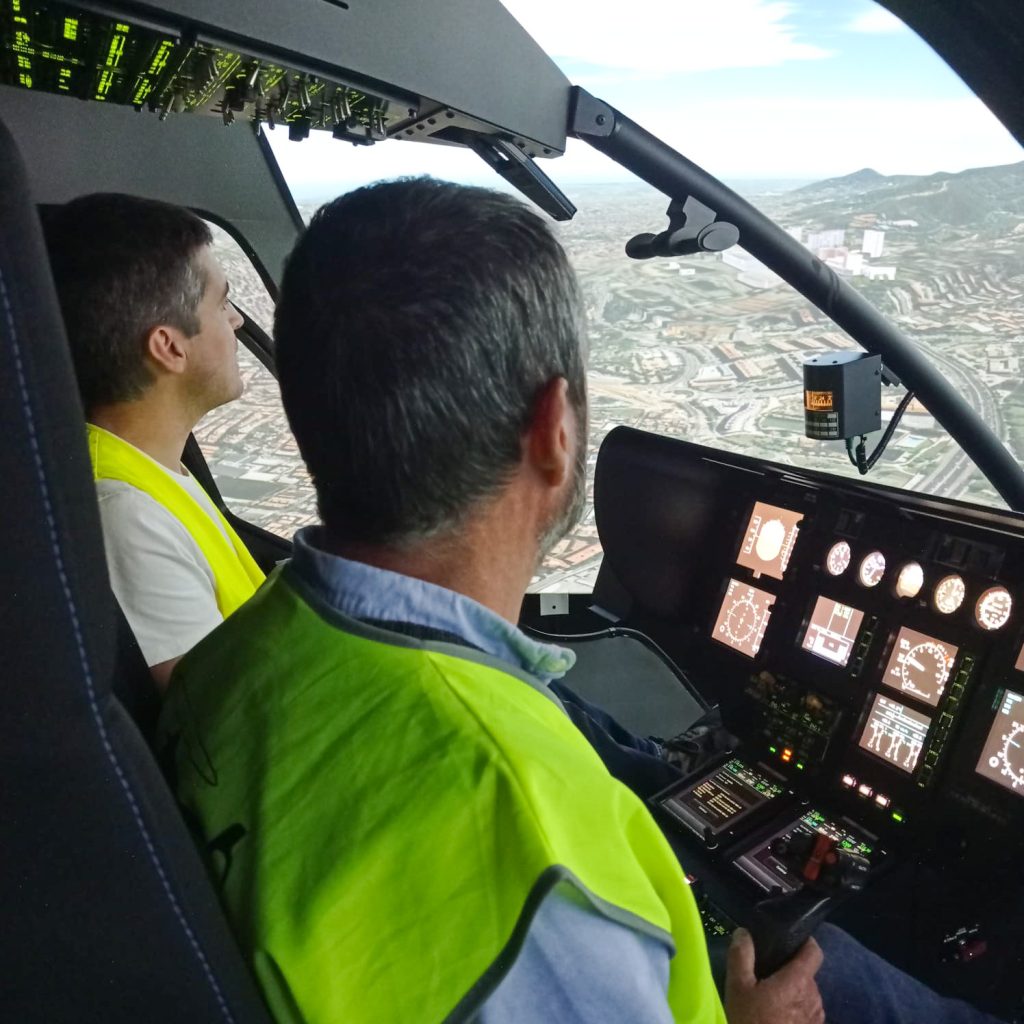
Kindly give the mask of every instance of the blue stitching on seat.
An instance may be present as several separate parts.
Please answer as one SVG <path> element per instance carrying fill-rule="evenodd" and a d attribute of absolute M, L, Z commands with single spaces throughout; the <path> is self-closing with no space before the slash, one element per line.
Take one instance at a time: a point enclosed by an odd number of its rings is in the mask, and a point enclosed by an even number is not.
<path fill-rule="evenodd" d="M 39 447 L 14 317 L 2 269 L 0 269 L 0 296 L 11 335 L 15 364 L 24 412 L 50 534 L 52 550 L 70 616 L 85 681 L 90 708 L 106 754 L 127 798 L 131 811 L 163 888 L 215 994 L 225 1019 L 234 1024 L 234 1018 L 206 957 L 176 898 L 141 814 L 138 804 L 111 743 L 97 701 L 94 684 L 86 653 L 79 619 L 69 585 Z"/>

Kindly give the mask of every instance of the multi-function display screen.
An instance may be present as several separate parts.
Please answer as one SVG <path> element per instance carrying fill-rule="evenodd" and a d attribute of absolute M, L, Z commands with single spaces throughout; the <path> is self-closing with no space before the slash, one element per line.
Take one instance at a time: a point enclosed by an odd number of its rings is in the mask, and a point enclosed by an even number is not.
<path fill-rule="evenodd" d="M 914 697 L 934 707 L 938 705 L 957 654 L 956 647 L 905 627 L 900 629 L 882 679 L 886 686 Z"/>
<path fill-rule="evenodd" d="M 702 779 L 688 785 L 662 799 L 662 806 L 701 836 L 708 830 L 715 836 L 784 792 L 781 778 L 751 767 L 739 759 L 733 759 Z"/>
<path fill-rule="evenodd" d="M 736 564 L 752 569 L 755 579 L 764 574 L 778 580 L 783 579 L 799 532 L 799 524 L 803 519 L 803 514 L 756 501 L 745 532 Z"/>
<path fill-rule="evenodd" d="M 912 774 L 920 756 L 931 721 L 929 717 L 881 694 L 876 694 L 859 742 L 861 748 L 881 758 L 903 771 Z"/>
<path fill-rule="evenodd" d="M 795 892 L 804 885 L 793 869 L 771 851 L 772 844 L 781 839 L 791 839 L 798 836 L 819 833 L 836 840 L 839 848 L 852 851 L 871 859 L 876 850 L 874 837 L 847 823 L 827 818 L 818 811 L 812 810 L 774 834 L 758 846 L 736 860 L 736 867 L 766 891 L 780 889 L 784 892 Z"/>
<path fill-rule="evenodd" d="M 754 657 L 760 649 L 776 596 L 736 580 L 729 579 L 727 590 L 712 631 L 712 638 L 750 657 Z"/>
<path fill-rule="evenodd" d="M 1007 689 L 1002 695 L 995 717 L 976 769 L 980 775 L 1016 793 L 1024 795 L 1024 695 Z"/>
<path fill-rule="evenodd" d="M 852 653 L 856 638 L 864 617 L 863 612 L 826 597 L 818 597 L 802 642 L 803 649 L 837 665 L 846 666 Z"/>

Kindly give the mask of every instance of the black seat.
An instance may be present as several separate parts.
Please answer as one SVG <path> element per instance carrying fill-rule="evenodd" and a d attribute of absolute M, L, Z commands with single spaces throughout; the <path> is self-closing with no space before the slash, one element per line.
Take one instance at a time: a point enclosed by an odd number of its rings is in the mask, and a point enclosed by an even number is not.
<path fill-rule="evenodd" d="M 98 516 L 72 370 L 36 213 L 13 140 L 0 123 L 0 478 L 6 486 L 0 510 L 3 563 L 0 610 L 0 900 L 4 917 L 0 1019 L 27 1022 L 264 1022 L 269 1019 L 224 920 L 209 881 L 153 758 L 117 693 L 131 668 L 106 574 Z"/>

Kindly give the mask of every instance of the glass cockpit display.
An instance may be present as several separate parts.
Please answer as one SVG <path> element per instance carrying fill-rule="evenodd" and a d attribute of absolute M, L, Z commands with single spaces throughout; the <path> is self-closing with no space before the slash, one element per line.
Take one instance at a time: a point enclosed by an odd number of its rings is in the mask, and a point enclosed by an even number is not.
<path fill-rule="evenodd" d="M 899 632 L 882 679 L 886 686 L 910 695 L 934 707 L 938 705 L 957 654 L 958 648 L 903 626 Z"/>
<path fill-rule="evenodd" d="M 780 778 L 748 765 L 740 759 L 733 759 L 703 778 L 691 783 L 661 799 L 662 806 L 689 827 L 702 836 L 707 831 L 716 836 L 784 792 Z"/>
<path fill-rule="evenodd" d="M 714 639 L 750 657 L 754 657 L 760 649 L 775 600 L 775 596 L 762 590 L 730 578 L 712 633 Z"/>
<path fill-rule="evenodd" d="M 855 644 L 856 638 L 864 617 L 864 613 L 830 598 L 818 596 L 802 641 L 802 648 L 823 659 L 843 667 L 847 665 Z"/>
<path fill-rule="evenodd" d="M 821 834 L 835 840 L 840 849 L 849 850 L 870 859 L 876 851 L 874 837 L 849 823 L 827 817 L 816 810 L 810 810 L 800 818 L 776 832 L 754 848 L 737 859 L 736 867 L 763 889 L 770 892 L 778 888 L 787 894 L 801 889 L 803 883 L 783 860 L 772 852 L 772 846 L 777 840 L 792 839 L 802 835 Z"/>
<path fill-rule="evenodd" d="M 931 722 L 929 717 L 881 694 L 876 694 L 859 742 L 861 748 L 879 757 L 905 772 L 912 773 L 917 765 Z"/>
<path fill-rule="evenodd" d="M 778 580 L 783 580 L 799 531 L 799 524 L 803 519 L 803 514 L 760 502 L 755 502 L 737 558 L 737 564 L 752 570 L 756 579 L 763 574 Z"/>
<path fill-rule="evenodd" d="M 1016 793 L 1024 793 L 1024 695 L 1007 689 L 1002 697 L 976 769 L 978 774 Z"/>

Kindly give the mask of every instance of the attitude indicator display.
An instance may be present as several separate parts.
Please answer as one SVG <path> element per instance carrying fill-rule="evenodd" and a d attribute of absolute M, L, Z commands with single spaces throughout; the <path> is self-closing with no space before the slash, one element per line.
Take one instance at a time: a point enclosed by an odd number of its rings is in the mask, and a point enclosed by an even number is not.
<path fill-rule="evenodd" d="M 958 651 L 956 647 L 910 629 L 903 627 L 899 632 L 882 679 L 886 686 L 912 696 L 936 708 L 943 693 Z"/>
<path fill-rule="evenodd" d="M 783 580 L 799 531 L 799 524 L 803 519 L 803 514 L 760 502 L 756 502 L 746 529 L 737 560 L 738 565 L 751 569 L 756 579 L 763 574 L 778 580 Z"/>
<path fill-rule="evenodd" d="M 759 652 L 770 617 L 772 607 L 776 599 L 774 595 L 731 578 L 712 632 L 713 639 L 752 658 Z"/>
<path fill-rule="evenodd" d="M 795 892 L 803 887 L 803 882 L 792 868 L 772 852 L 772 845 L 779 840 L 791 840 L 801 836 L 820 834 L 835 840 L 839 849 L 854 852 L 870 860 L 884 856 L 883 851 L 877 849 L 875 836 L 841 820 L 829 818 L 816 810 L 810 810 L 800 818 L 776 832 L 752 850 L 738 858 L 735 862 L 737 868 L 764 890 L 769 892 L 779 889 L 786 893 Z"/>
<path fill-rule="evenodd" d="M 661 798 L 661 805 L 676 818 L 700 835 L 711 834 L 717 836 L 782 794 L 784 790 L 782 778 L 734 758 L 698 781 L 685 783 L 678 789 Z"/>
<path fill-rule="evenodd" d="M 908 774 L 913 772 L 920 756 L 931 721 L 929 717 L 881 694 L 876 694 L 859 742 L 861 748 L 879 757 Z"/>
<path fill-rule="evenodd" d="M 1015 793 L 1024 795 L 1024 695 L 1007 689 L 1002 697 L 976 769 L 978 774 Z"/>
<path fill-rule="evenodd" d="M 844 667 L 848 664 L 865 613 L 830 598 L 818 596 L 802 642 L 802 648 L 823 659 Z"/>

